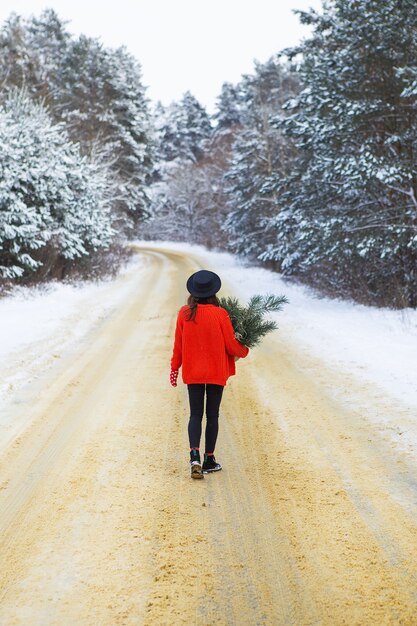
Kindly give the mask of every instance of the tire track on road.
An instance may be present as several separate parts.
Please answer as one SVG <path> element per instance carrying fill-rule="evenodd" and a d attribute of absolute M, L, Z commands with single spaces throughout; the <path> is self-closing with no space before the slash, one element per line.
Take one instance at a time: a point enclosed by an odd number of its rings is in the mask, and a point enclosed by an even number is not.
<path fill-rule="evenodd" d="M 92 331 L 76 352 L 68 355 L 24 394 L 33 401 L 22 408 L 30 413 L 26 428 L 0 454 L 0 469 L 3 487 L 0 492 L 0 591 L 0 624 L 42 626 L 138 625 L 157 626 L 197 623 L 207 626 L 355 625 L 416 624 L 417 533 L 415 519 L 415 478 L 409 460 L 379 434 L 378 427 L 328 391 L 342 386 L 340 378 L 320 364 L 326 387 L 313 377 L 316 365 L 278 334 L 238 364 L 238 374 L 226 388 L 222 406 L 217 454 L 225 469 L 198 482 L 189 478 L 187 433 L 188 407 L 185 388 L 171 389 L 167 383 L 176 312 L 185 299 L 185 280 L 203 265 L 198 257 L 167 249 L 154 250 L 151 244 L 135 248 L 146 260 L 146 271 L 130 278 L 132 288 L 122 307 Z M 233 293 L 226 283 L 223 290 Z"/>

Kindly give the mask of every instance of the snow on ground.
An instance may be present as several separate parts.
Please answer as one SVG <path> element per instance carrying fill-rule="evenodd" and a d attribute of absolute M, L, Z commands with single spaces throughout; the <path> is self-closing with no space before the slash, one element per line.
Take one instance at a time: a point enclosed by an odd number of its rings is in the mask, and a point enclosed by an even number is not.
<path fill-rule="evenodd" d="M 226 253 L 208 252 L 204 247 L 172 242 L 152 242 L 153 246 L 168 247 L 188 252 L 206 264 L 206 268 L 218 272 L 226 283 L 244 300 L 248 300 L 251 295 L 272 293 L 278 295 L 285 294 L 289 300 L 282 312 L 275 314 L 281 332 L 299 347 L 306 349 L 331 365 L 372 383 L 409 407 L 417 408 L 417 310 L 410 309 L 399 311 L 369 307 L 342 300 L 319 297 L 310 289 L 285 281 L 277 273 L 261 268 L 249 267 L 232 255 Z M 221 295 L 228 295 L 224 289 Z M 143 245 L 150 242 L 137 242 Z"/>
<path fill-rule="evenodd" d="M 399 409 L 387 421 L 398 430 L 400 407 L 404 406 L 408 415 L 417 416 L 417 310 L 395 311 L 362 306 L 346 301 L 318 297 L 310 289 L 287 282 L 277 274 L 262 268 L 250 267 L 229 254 L 208 251 L 200 246 L 168 242 L 137 242 L 137 245 L 176 249 L 190 254 L 203 266 L 218 272 L 224 281 L 223 295 L 227 295 L 227 288 L 231 289 L 244 301 L 256 293 L 286 294 L 290 302 L 276 317 L 282 334 L 303 354 L 310 354 L 324 361 L 331 368 L 371 384 L 395 400 Z M 123 301 L 129 290 L 129 277 L 132 272 L 146 271 L 146 266 L 138 255 L 131 261 L 116 279 L 78 285 L 54 284 L 41 288 L 16 290 L 13 296 L 0 299 L 0 365 L 3 371 L 0 386 L 0 429 L 8 423 L 7 411 L 1 411 L 7 402 L 15 396 L 16 391 L 51 366 L 61 354 L 70 350 L 94 327 Z M 410 435 L 409 439 L 417 447 L 417 435 Z"/>
<path fill-rule="evenodd" d="M 0 429 L 7 424 L 8 416 L 7 411 L 1 410 L 20 388 L 39 376 L 39 371 L 43 372 L 61 357 L 62 353 L 72 349 L 86 334 L 115 308 L 127 294 L 130 288 L 128 279 L 132 272 L 140 271 L 143 266 L 140 257 L 134 257 L 120 273 L 116 279 L 108 279 L 97 282 L 85 282 L 78 284 L 51 283 L 35 288 L 17 288 L 11 296 L 0 298 L 0 365 L 2 373 L 0 384 Z"/>

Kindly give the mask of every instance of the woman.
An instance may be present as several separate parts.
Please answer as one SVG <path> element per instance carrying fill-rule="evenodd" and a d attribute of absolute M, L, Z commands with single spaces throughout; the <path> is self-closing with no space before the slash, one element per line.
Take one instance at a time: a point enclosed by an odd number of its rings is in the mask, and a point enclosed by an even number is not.
<path fill-rule="evenodd" d="M 171 366 L 170 381 L 172 386 L 177 386 L 178 370 L 182 365 L 182 378 L 188 389 L 190 408 L 190 417 L 188 427 L 190 447 L 190 465 L 192 478 L 204 478 L 202 474 L 222 470 L 221 466 L 214 457 L 214 451 L 217 438 L 219 410 L 224 387 L 229 377 L 235 374 L 235 359 L 246 357 L 249 350 L 235 339 L 233 328 L 227 311 L 219 306 L 219 302 L 216 295 L 222 285 L 219 276 L 212 271 L 201 270 L 191 275 L 187 282 L 187 289 L 190 294 L 186 305 L 181 308 L 178 314 Z M 200 443 L 205 396 L 206 404 L 205 451 L 203 465 L 200 459 Z"/>

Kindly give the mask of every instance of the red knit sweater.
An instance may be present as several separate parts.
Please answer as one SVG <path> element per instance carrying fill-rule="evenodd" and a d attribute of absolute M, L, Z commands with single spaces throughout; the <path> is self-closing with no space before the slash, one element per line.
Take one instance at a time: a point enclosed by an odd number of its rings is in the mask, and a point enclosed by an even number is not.
<path fill-rule="evenodd" d="M 232 325 L 227 310 L 212 304 L 197 305 L 195 320 L 188 321 L 189 306 L 183 306 L 178 313 L 171 367 L 176 370 L 182 366 L 182 374 L 183 382 L 187 384 L 194 384 L 199 383 L 225 385 L 229 376 L 234 375 L 236 371 L 234 357 L 245 357 L 250 350 L 235 339 Z"/>

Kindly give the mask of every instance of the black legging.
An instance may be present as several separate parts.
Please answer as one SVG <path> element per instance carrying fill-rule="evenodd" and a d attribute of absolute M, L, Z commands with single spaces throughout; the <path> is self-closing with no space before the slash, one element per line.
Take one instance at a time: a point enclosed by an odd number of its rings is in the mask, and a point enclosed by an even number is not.
<path fill-rule="evenodd" d="M 213 384 L 187 384 L 188 390 L 190 406 L 190 418 L 188 428 L 190 448 L 199 448 L 202 429 L 202 421 L 204 410 L 204 396 L 206 392 L 206 411 L 205 452 L 214 452 L 218 431 L 218 425 L 219 409 L 222 397 L 224 386 Z"/>

